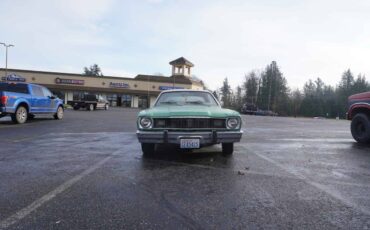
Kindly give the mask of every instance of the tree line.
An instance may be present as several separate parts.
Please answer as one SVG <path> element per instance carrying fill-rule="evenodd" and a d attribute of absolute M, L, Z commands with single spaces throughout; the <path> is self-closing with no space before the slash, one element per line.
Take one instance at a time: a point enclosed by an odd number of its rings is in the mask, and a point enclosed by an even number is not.
<path fill-rule="evenodd" d="M 243 104 L 247 103 L 256 107 L 261 110 L 271 111 L 283 116 L 329 117 L 330 118 L 339 117 L 344 118 L 347 110 L 347 100 L 350 95 L 363 92 L 370 91 L 370 86 L 364 75 L 359 74 L 356 78 L 350 69 L 344 71 L 336 86 L 326 85 L 321 78 L 311 79 L 304 84 L 303 89 L 290 89 L 287 81 L 276 62 L 274 61 L 267 65 L 260 73 L 253 71 L 246 75 L 243 83 L 234 89 L 231 88 L 227 77 L 224 79 L 222 87 L 213 92 L 221 101 L 225 107 L 240 111 Z"/>

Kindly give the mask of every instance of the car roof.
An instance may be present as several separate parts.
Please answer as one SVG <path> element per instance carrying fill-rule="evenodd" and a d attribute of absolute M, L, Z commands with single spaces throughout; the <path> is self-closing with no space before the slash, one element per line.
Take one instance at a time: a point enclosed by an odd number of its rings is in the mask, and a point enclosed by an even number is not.
<path fill-rule="evenodd" d="M 187 89 L 172 89 L 168 90 L 165 90 L 160 93 L 171 92 L 204 92 L 211 93 L 211 92 L 207 90 L 203 90 Z"/>
<path fill-rule="evenodd" d="M 218 99 L 214 96 L 212 92 L 207 90 L 203 90 L 187 89 L 173 89 L 169 90 L 165 90 L 160 93 L 156 101 L 155 102 L 156 105 L 159 98 L 159 96 L 165 93 L 178 92 L 203 92 L 211 94 L 211 95 L 214 99 L 218 105 L 218 106 L 222 106 L 221 105 Z"/>

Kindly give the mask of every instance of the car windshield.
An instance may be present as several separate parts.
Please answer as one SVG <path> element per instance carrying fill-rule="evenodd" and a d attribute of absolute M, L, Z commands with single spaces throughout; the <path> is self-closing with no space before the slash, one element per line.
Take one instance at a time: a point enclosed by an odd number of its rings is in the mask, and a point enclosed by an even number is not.
<path fill-rule="evenodd" d="M 218 106 L 218 104 L 214 98 L 211 94 L 207 92 L 185 91 L 180 91 L 178 92 L 168 92 L 161 94 L 161 95 L 155 105 L 155 106 L 172 105 L 178 106 L 187 105 L 197 105 L 214 106 Z"/>

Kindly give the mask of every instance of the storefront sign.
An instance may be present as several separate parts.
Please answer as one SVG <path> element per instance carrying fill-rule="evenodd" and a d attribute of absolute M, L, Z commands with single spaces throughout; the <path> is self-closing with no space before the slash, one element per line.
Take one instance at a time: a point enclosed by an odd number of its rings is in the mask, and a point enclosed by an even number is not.
<path fill-rule="evenodd" d="M 179 89 L 185 89 L 183 87 L 179 87 L 167 86 L 159 86 L 159 90 L 164 90 Z"/>
<path fill-rule="evenodd" d="M 56 84 L 65 84 L 80 85 L 84 85 L 84 80 L 68 79 L 56 78 L 55 80 Z"/>
<path fill-rule="evenodd" d="M 2 80 L 5 81 L 21 82 L 26 82 L 26 79 L 15 74 L 10 74 L 5 77 L 2 77 Z"/>
<path fill-rule="evenodd" d="M 119 83 L 115 82 L 110 82 L 109 87 L 116 88 L 128 88 L 130 87 L 129 84 L 120 82 Z"/>

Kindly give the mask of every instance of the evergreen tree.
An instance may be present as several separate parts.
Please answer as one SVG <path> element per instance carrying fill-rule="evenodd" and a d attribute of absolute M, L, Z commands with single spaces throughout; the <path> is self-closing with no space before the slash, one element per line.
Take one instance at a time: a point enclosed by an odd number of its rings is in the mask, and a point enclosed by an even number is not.
<path fill-rule="evenodd" d="M 231 92 L 231 88 L 228 82 L 228 78 L 226 77 L 224 80 L 223 85 L 220 90 L 221 94 L 221 100 L 224 107 L 229 107 L 231 106 L 232 96 Z"/>
<path fill-rule="evenodd" d="M 244 99 L 245 102 L 256 104 L 257 98 L 258 88 L 259 80 L 255 72 L 253 71 L 246 76 L 245 77 L 245 82 L 243 83 L 243 87 L 245 92 Z"/>
<path fill-rule="evenodd" d="M 243 104 L 242 88 L 239 86 L 237 86 L 236 91 L 235 100 L 235 104 L 234 109 L 238 110 L 239 112 L 241 108 Z"/>
<path fill-rule="evenodd" d="M 247 102 L 256 104 L 260 109 L 267 110 L 271 110 L 281 115 L 305 116 L 312 117 L 319 116 L 331 118 L 340 117 L 344 118 L 347 110 L 347 102 L 350 95 L 363 92 L 370 90 L 370 86 L 364 75 L 359 74 L 356 79 L 350 69 L 344 71 L 336 88 L 325 84 L 321 78 L 317 78 L 314 81 L 310 79 L 305 83 L 302 91 L 296 88 L 291 94 L 286 81 L 275 61 L 269 64 L 258 78 L 254 72 L 250 72 L 246 77 L 241 88 L 237 86 L 235 95 L 232 91 L 227 78 L 225 78 L 223 86 L 220 90 L 222 95 L 221 99 L 225 107 L 239 109 L 242 103 Z M 243 91 L 246 93 L 241 101 Z"/>
<path fill-rule="evenodd" d="M 287 82 L 280 71 L 275 61 L 268 65 L 265 70 L 261 75 L 261 83 L 259 91 L 258 101 L 257 102 L 260 108 L 266 110 L 271 110 L 280 114 L 287 114 L 289 109 L 288 100 L 289 89 L 287 86 Z"/>
<path fill-rule="evenodd" d="M 352 73 L 349 68 L 348 70 L 343 73 L 340 81 L 336 91 L 337 95 L 337 116 L 344 118 L 347 108 L 347 101 L 348 97 L 354 93 L 356 93 L 354 90 L 354 78 Z"/>
<path fill-rule="evenodd" d="M 353 91 L 354 93 L 358 93 L 365 92 L 369 90 L 369 85 L 364 75 L 359 74 L 355 81 L 354 80 L 353 87 Z"/>
<path fill-rule="evenodd" d="M 292 92 L 291 97 L 291 102 L 292 106 L 291 113 L 295 118 L 298 114 L 302 103 L 303 97 L 303 96 L 299 89 L 296 89 L 296 90 Z"/>

